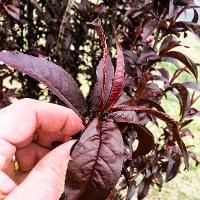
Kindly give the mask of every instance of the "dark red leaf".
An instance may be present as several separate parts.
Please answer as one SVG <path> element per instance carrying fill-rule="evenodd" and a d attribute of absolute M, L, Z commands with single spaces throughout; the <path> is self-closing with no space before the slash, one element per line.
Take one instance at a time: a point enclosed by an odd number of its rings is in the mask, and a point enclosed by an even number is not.
<path fill-rule="evenodd" d="M 200 111 L 195 108 L 191 107 L 188 112 L 186 116 L 184 117 L 189 118 L 196 116 L 200 117 Z"/>
<path fill-rule="evenodd" d="M 113 122 L 109 121 L 100 123 L 98 118 L 95 118 L 90 124 L 84 132 L 79 141 L 75 147 L 72 153 L 72 161 L 69 162 L 69 166 L 67 171 L 66 186 L 65 192 L 68 200 L 75 200 L 79 199 L 84 200 L 104 200 L 109 194 L 116 184 L 120 176 L 121 171 L 123 162 L 123 155 L 124 151 L 123 140 L 119 129 L 115 126 Z"/>
<path fill-rule="evenodd" d="M 178 174 L 180 165 L 181 163 L 181 159 L 179 155 L 178 155 L 174 156 L 175 157 L 169 159 L 167 167 L 166 176 L 166 182 L 170 181 L 171 180 Z"/>
<path fill-rule="evenodd" d="M 170 52 L 166 52 L 164 55 L 164 57 L 171 57 L 176 59 L 183 63 L 192 73 L 195 77 L 196 78 L 198 77 L 198 73 L 196 64 L 194 63 L 193 62 L 189 57 L 185 55 L 180 52 L 174 51 L 168 51 Z"/>
<path fill-rule="evenodd" d="M 181 115 L 183 117 L 185 113 L 186 109 L 187 110 L 189 102 L 188 93 L 189 95 L 187 88 L 183 85 L 179 83 L 175 83 L 171 85 L 171 87 L 177 89 L 180 95 L 180 99 L 179 96 L 177 96 L 180 102 L 181 108 L 180 116 Z"/>
<path fill-rule="evenodd" d="M 199 15 L 196 9 L 193 9 L 194 13 L 193 20 L 192 18 L 192 23 L 197 23 L 199 19 Z"/>
<path fill-rule="evenodd" d="M 169 82 L 169 73 L 165 68 L 162 68 L 158 69 L 158 70 L 166 82 Z"/>
<path fill-rule="evenodd" d="M 188 22 L 179 21 L 173 24 L 173 28 L 178 29 L 179 29 L 180 32 L 184 32 L 189 31 L 193 33 L 199 37 L 200 37 L 200 25 L 196 23 Z"/>
<path fill-rule="evenodd" d="M 199 6 L 194 5 L 190 5 L 186 4 L 189 6 L 185 6 L 180 9 L 176 15 L 174 19 L 175 22 L 180 16 L 180 15 L 189 9 L 199 8 Z M 189 0 L 184 0 L 187 1 Z"/>
<path fill-rule="evenodd" d="M 150 182 L 147 178 L 143 178 L 143 179 L 139 185 L 138 194 L 138 200 L 140 200 L 144 199 L 147 195 L 149 190 Z"/>
<path fill-rule="evenodd" d="M 108 117 L 112 119 L 117 122 L 133 123 L 135 124 L 139 123 L 139 121 L 137 115 L 134 111 L 116 111 L 118 112 L 113 112 L 109 114 L 108 113 Z"/>
<path fill-rule="evenodd" d="M 112 65 L 108 63 L 110 59 L 107 45 L 106 40 L 103 29 L 101 23 L 100 19 L 96 18 L 93 22 L 87 24 L 94 26 L 100 39 L 103 46 L 103 57 L 102 62 L 99 66 L 99 69 L 97 69 L 97 82 L 101 82 L 99 84 L 100 86 L 98 87 L 97 85 L 97 93 L 100 93 L 99 100 L 99 112 L 103 111 L 105 105 L 108 99 L 111 88 L 111 83 L 113 79 L 113 72 Z M 109 69 L 108 67 L 109 65 Z"/>
<path fill-rule="evenodd" d="M 192 122 L 193 122 L 193 119 L 188 119 L 190 120 L 186 120 L 182 122 L 180 128 L 182 128 L 186 126 Z"/>
<path fill-rule="evenodd" d="M 133 111 L 139 111 L 150 114 L 158 118 L 166 123 L 170 128 L 173 134 L 174 139 L 176 140 L 183 155 L 186 168 L 188 169 L 189 166 L 188 161 L 188 156 L 186 147 L 182 140 L 180 136 L 179 131 L 178 123 L 165 113 L 149 108 L 144 107 L 140 106 L 120 106 L 122 107 L 113 108 L 112 111 L 118 111 L 122 110 Z"/>
<path fill-rule="evenodd" d="M 129 181 L 128 189 L 126 197 L 126 200 L 131 200 L 134 194 L 135 194 L 136 186 L 136 181 L 133 179 Z"/>
<path fill-rule="evenodd" d="M 178 46 L 181 46 L 179 41 L 177 41 L 176 37 L 172 36 L 174 35 L 170 35 L 166 37 L 165 38 L 161 44 L 159 51 L 159 55 L 162 56 L 163 56 L 163 54 Z"/>
<path fill-rule="evenodd" d="M 155 181 L 157 186 L 161 189 L 163 182 L 163 177 L 161 173 L 162 172 L 157 172 L 153 174 L 154 180 Z"/>
<path fill-rule="evenodd" d="M 149 21 L 144 25 L 143 32 L 143 42 L 147 42 L 146 41 L 149 35 L 150 36 L 157 27 L 159 23 L 157 20 L 151 20 Z"/>
<path fill-rule="evenodd" d="M 154 138 L 152 134 L 146 127 L 139 124 L 133 124 L 133 127 L 136 132 L 137 132 L 138 146 L 136 150 L 133 154 L 132 158 L 134 159 L 139 157 L 140 156 L 147 154 L 153 149 L 154 145 Z"/>
<path fill-rule="evenodd" d="M 15 19 L 19 21 L 20 19 L 20 9 L 12 5 L 6 5 L 8 6 L 4 6 L 4 7 L 8 14 L 14 18 Z"/>
<path fill-rule="evenodd" d="M 71 76 L 71 75 L 64 71 L 62 68 L 55 64 L 44 59 L 43 59 L 29 55 L 23 54 L 24 53 L 6 51 L 2 51 L 1 53 L 0 51 L 0 60 L 4 62 L 7 65 L 14 68 L 19 71 L 23 73 L 27 74 L 33 78 L 45 84 L 51 89 L 53 93 L 59 97 L 66 105 L 72 109 L 78 114 L 78 110 L 83 115 L 86 111 L 86 106 L 85 101 L 79 89 L 77 84 Z"/>
<path fill-rule="evenodd" d="M 200 89 L 199 85 L 198 85 L 193 82 L 185 82 L 181 84 L 183 85 L 187 88 L 194 90 L 200 93 Z"/>
<path fill-rule="evenodd" d="M 144 48 L 143 52 L 141 53 L 139 58 L 138 60 L 138 64 L 143 64 L 150 60 L 151 61 L 157 60 L 160 59 L 160 58 L 154 50 L 150 48 Z"/>
<path fill-rule="evenodd" d="M 143 105 L 141 104 L 146 104 L 150 106 L 151 107 L 153 107 L 162 112 L 165 112 L 161 105 L 160 105 L 157 103 L 151 100 L 147 99 L 141 99 L 140 104 Z"/>
<path fill-rule="evenodd" d="M 108 109 L 112 108 L 113 106 L 119 99 L 123 89 L 123 85 L 125 76 L 125 71 L 124 56 L 120 45 L 116 37 L 117 55 L 117 60 L 115 74 L 114 79 L 112 85 L 112 86 L 109 97 L 106 107 Z"/>
<path fill-rule="evenodd" d="M 178 76 L 184 72 L 189 73 L 187 74 L 191 75 L 191 73 L 185 66 L 184 68 L 180 68 L 176 69 L 176 70 L 173 74 L 172 79 L 171 77 L 170 84 L 171 84 L 176 80 Z"/>
<path fill-rule="evenodd" d="M 165 57 L 161 60 L 167 62 L 168 62 L 172 64 L 178 68 L 180 67 L 177 59 L 176 59 L 169 57 Z"/>
<path fill-rule="evenodd" d="M 173 3 L 181 6 L 185 6 L 196 3 L 193 1 L 195 0 L 177 0 Z"/>
<path fill-rule="evenodd" d="M 90 107 L 93 114 L 94 114 L 99 111 L 100 106 L 101 102 L 101 97 L 102 93 L 101 93 L 103 86 L 103 59 L 102 59 L 97 67 L 96 74 L 97 78 L 97 82 L 91 96 L 90 101 Z M 112 81 L 114 76 L 114 69 L 111 60 L 109 56 L 107 56 L 107 63 L 106 61 L 107 71 L 106 76 L 107 84 L 104 86 L 106 87 L 105 90 L 104 104 L 105 104 L 107 99 L 108 99 L 112 85 Z"/>

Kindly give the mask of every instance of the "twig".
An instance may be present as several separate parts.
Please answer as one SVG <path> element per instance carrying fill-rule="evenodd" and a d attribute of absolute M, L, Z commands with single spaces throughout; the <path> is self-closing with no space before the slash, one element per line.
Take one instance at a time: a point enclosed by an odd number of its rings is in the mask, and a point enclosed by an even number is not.
<path fill-rule="evenodd" d="M 30 4 L 31 3 L 34 8 L 35 6 L 35 8 L 38 12 L 45 20 L 45 22 L 46 20 L 47 22 L 46 17 L 42 9 L 36 0 L 30 0 Z"/>
<path fill-rule="evenodd" d="M 62 54 L 61 50 L 62 51 L 62 49 L 61 49 L 62 43 L 64 38 L 65 30 L 68 20 L 68 18 L 70 14 L 71 9 L 74 4 L 74 1 L 76 0 L 68 0 L 68 3 L 65 10 L 63 17 L 62 22 L 60 26 L 58 37 L 56 45 L 56 50 L 60 58 L 61 58 Z"/>

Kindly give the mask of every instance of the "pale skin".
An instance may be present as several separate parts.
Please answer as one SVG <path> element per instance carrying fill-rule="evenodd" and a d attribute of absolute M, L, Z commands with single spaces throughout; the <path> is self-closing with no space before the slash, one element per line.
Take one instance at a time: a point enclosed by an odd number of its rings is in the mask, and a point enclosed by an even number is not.
<path fill-rule="evenodd" d="M 51 200 L 58 200 L 64 190 L 65 175 L 70 157 L 70 150 L 74 142 L 73 140 L 69 141 L 74 134 L 84 129 L 81 118 L 70 109 L 57 105 L 30 99 L 23 99 L 5 108 L 0 110 L 0 200 L 42 200 L 46 199 Z M 53 141 L 58 141 L 63 142 L 63 144 L 52 150 L 51 146 Z M 13 160 L 14 155 L 20 166 L 19 171 L 16 172 Z"/>

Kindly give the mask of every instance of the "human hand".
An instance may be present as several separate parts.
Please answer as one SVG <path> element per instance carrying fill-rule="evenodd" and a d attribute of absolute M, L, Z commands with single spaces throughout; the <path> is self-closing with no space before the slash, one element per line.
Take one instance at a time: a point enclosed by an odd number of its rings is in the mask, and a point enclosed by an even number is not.
<path fill-rule="evenodd" d="M 0 111 L 0 200 L 42 200 L 46 199 L 51 200 L 58 200 L 64 190 L 64 183 L 67 166 L 70 159 L 70 151 L 71 147 L 74 143 L 74 141 L 66 142 L 71 139 L 71 136 L 84 129 L 81 119 L 70 109 L 57 105 L 30 99 L 23 99 L 1 110 Z M 55 141 L 60 141 L 65 143 L 56 148 L 51 151 L 51 144 Z M 19 164 L 20 169 L 17 173 L 15 170 L 13 158 L 14 154 Z"/>

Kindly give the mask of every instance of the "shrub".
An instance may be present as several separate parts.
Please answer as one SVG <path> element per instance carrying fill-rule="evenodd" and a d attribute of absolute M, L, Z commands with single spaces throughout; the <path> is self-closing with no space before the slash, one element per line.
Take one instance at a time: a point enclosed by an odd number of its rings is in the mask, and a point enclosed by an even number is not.
<path fill-rule="evenodd" d="M 186 126 L 193 121 L 191 117 L 200 113 L 193 106 L 197 99 L 195 91 L 200 89 L 194 82 L 179 83 L 177 77 L 184 72 L 198 79 L 197 64 L 175 48 L 181 45 L 179 39 L 181 35 L 187 36 L 188 30 L 199 37 L 198 13 L 193 1 L 150 0 L 120 1 L 104 1 L 96 4 L 86 0 L 72 5 L 73 1 L 52 1 L 21 1 L 14 6 L 4 0 L 2 4 L 1 31 L 1 49 L 9 50 L 0 52 L 0 60 L 12 68 L 8 68 L 3 65 L 0 71 L 3 78 L 0 84 L 0 94 L 2 107 L 10 103 L 10 97 L 16 96 L 20 98 L 24 97 L 39 98 L 44 95 L 52 102 L 64 104 L 72 109 L 81 116 L 87 128 L 77 136 L 79 139 L 72 152 L 73 161 L 71 161 L 67 172 L 65 193 L 62 198 L 71 200 L 84 199 L 131 199 L 138 187 L 138 199 L 143 199 L 148 193 L 150 185 L 156 185 L 161 189 L 164 179 L 170 182 L 178 173 L 183 160 L 187 170 L 189 165 L 189 158 L 193 159 L 198 163 L 193 153 L 189 151 L 182 140 L 184 136 L 193 134 Z M 176 121 L 170 117 L 167 111 L 162 107 L 161 101 L 169 91 L 176 96 L 180 105 L 180 119 Z M 81 85 L 80 74 L 84 75 L 91 89 L 85 100 L 77 87 Z M 194 16 L 191 22 L 184 22 L 179 20 L 180 15 L 189 9 L 194 9 Z M 22 87 L 11 90 L 2 84 L 4 78 L 20 82 Z M 147 126 L 150 122 L 154 124 L 160 129 L 161 134 L 156 140 Z M 178 68 L 171 76 L 167 68 L 158 66 L 160 62 L 169 62 Z M 44 82 L 55 95 L 42 89 L 38 81 Z M 95 29 L 102 45 L 102 50 L 94 30 L 89 29 L 90 25 Z M 167 126 L 161 127 L 157 119 L 163 120 Z M 114 54 L 115 48 L 118 56 L 111 58 L 110 54 Z M 92 20 L 97 17 L 101 18 L 102 26 L 99 19 Z M 116 49 L 112 44 L 116 40 Z M 96 82 L 94 79 L 96 64 Z M 51 61 L 48 61 L 43 57 L 47 57 Z M 191 94 L 188 89 L 194 90 Z M 120 42 L 117 40 L 120 34 Z M 59 64 L 61 68 L 52 62 Z M 23 76 L 20 72 L 27 74 Z M 114 68 L 112 63 L 116 63 Z M 78 86 L 74 80 L 78 81 Z"/>

